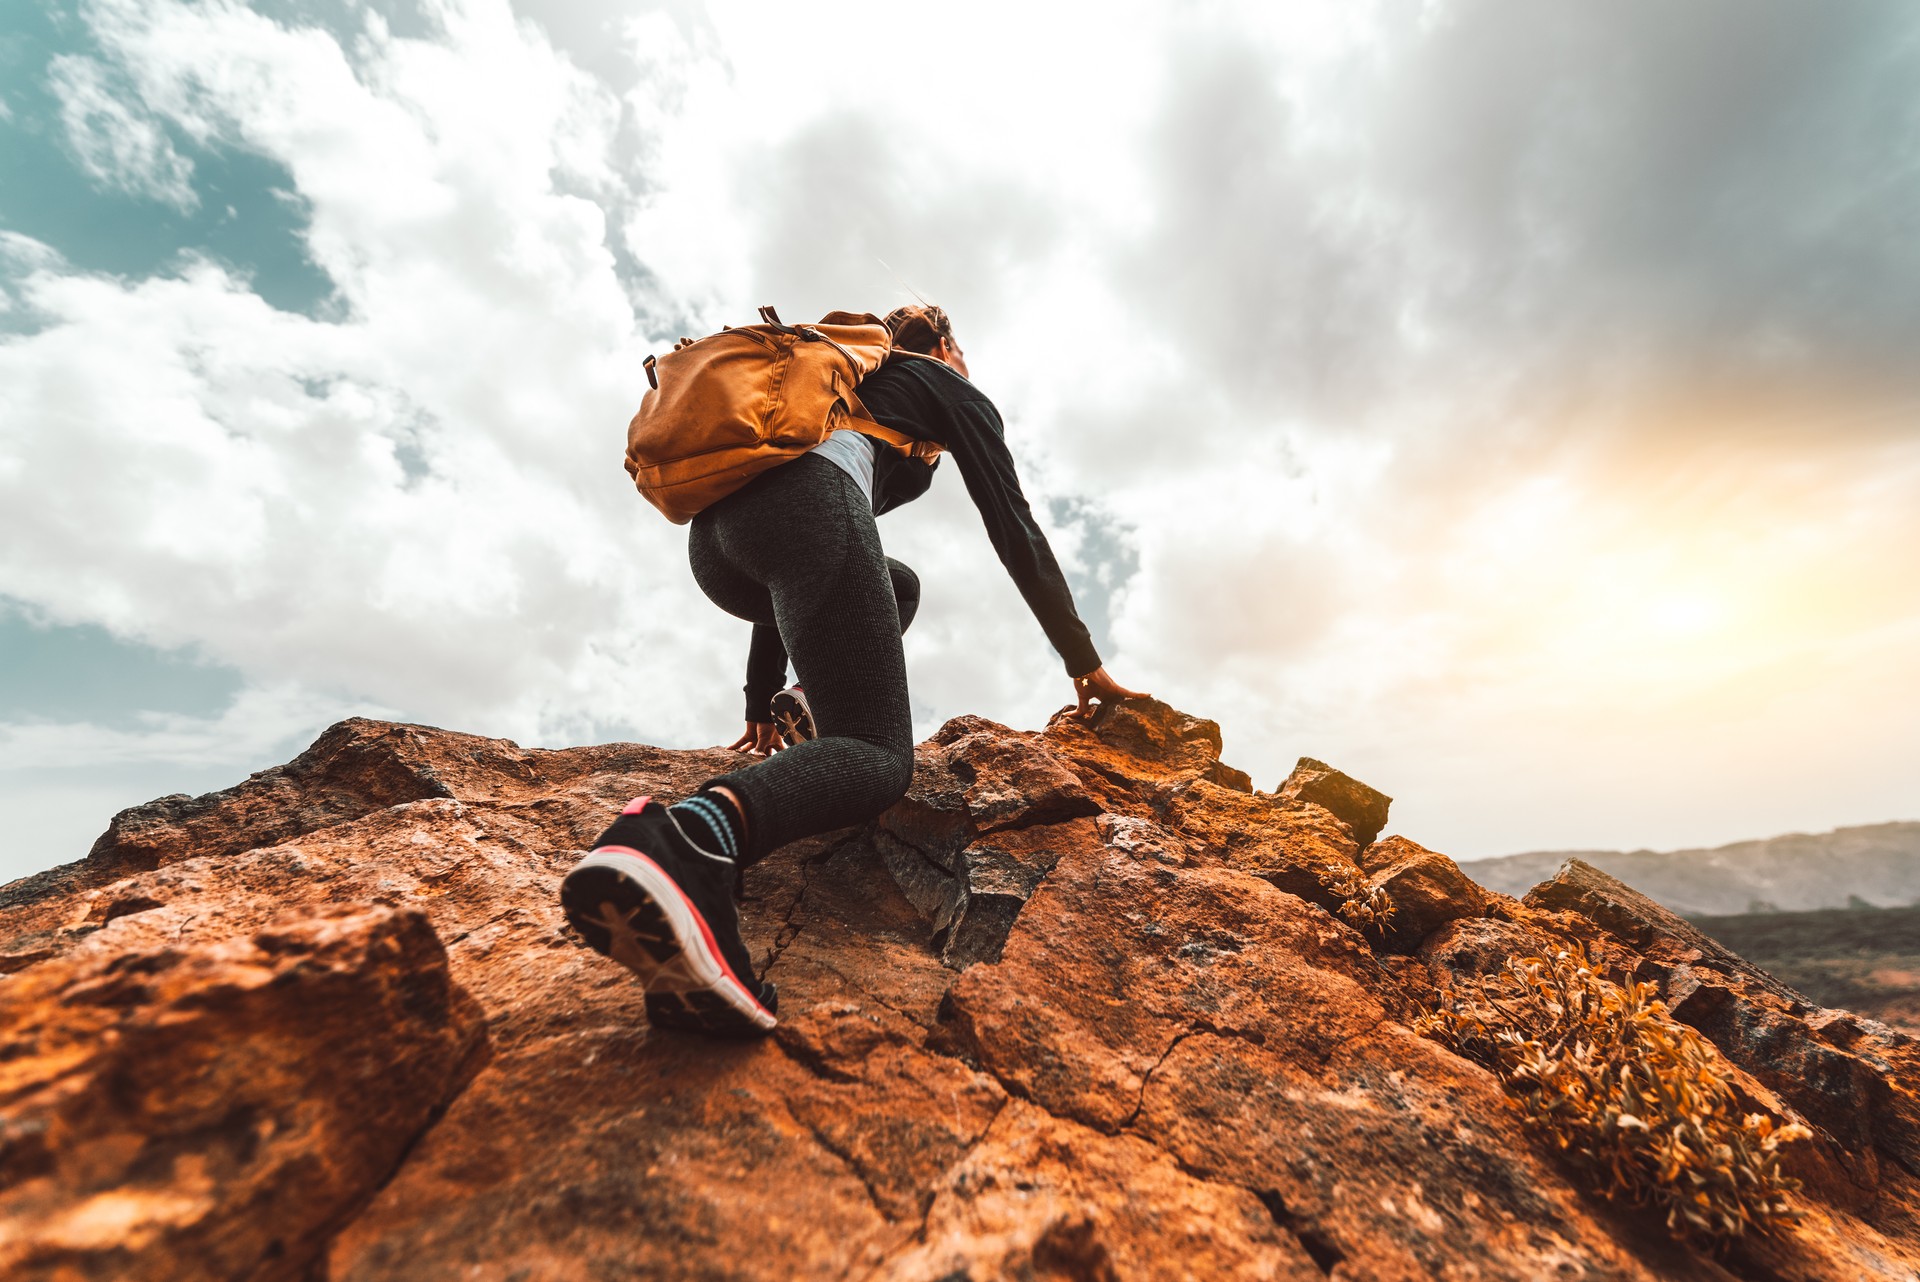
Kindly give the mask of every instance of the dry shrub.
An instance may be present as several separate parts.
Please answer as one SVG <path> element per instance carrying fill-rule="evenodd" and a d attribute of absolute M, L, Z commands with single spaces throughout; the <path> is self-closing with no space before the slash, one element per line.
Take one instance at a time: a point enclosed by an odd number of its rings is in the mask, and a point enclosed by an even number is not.
<path fill-rule="evenodd" d="M 1740 1115 L 1729 1069 L 1709 1041 L 1671 1016 L 1650 983 L 1615 984 L 1602 976 L 1583 950 L 1509 960 L 1504 970 L 1473 985 L 1461 985 L 1415 1026 L 1494 1072 L 1519 1103 L 1527 1123 L 1559 1151 L 1598 1177 L 1605 1196 L 1624 1195 L 1661 1213 L 1674 1236 L 1710 1245 L 1788 1225 L 1799 1217 L 1786 1198 L 1799 1185 L 1780 1171 L 1779 1147 L 1809 1134 L 1806 1128 L 1758 1113 Z"/>
<path fill-rule="evenodd" d="M 1353 870 L 1341 870 L 1328 883 L 1329 891 L 1343 899 L 1337 912 L 1342 919 L 1369 937 L 1384 938 L 1397 908 L 1384 887 L 1370 884 Z"/>

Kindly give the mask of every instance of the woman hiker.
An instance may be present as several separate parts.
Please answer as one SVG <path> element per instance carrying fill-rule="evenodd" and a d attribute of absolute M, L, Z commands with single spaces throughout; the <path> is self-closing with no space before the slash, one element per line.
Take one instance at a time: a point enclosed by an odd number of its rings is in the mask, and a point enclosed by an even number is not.
<path fill-rule="evenodd" d="M 733 748 L 774 755 L 706 782 L 693 796 L 669 808 L 644 798 L 631 803 L 563 882 L 562 907 L 588 944 L 641 976 L 653 1024 L 719 1034 L 759 1034 L 775 1026 L 776 989 L 754 976 L 731 897 L 737 873 L 788 842 L 867 821 L 905 796 L 913 771 L 913 741 L 901 634 L 918 606 L 919 584 L 911 569 L 884 556 L 874 517 L 926 492 L 933 465 L 883 449 L 853 430 L 840 430 L 810 452 L 765 472 L 693 518 L 689 548 L 693 577 L 715 605 L 755 624 L 749 663 L 747 727 Z M 1022 492 L 999 413 L 967 377 L 967 364 L 942 308 L 899 308 L 885 319 L 896 349 L 932 357 L 890 361 L 859 383 L 859 396 L 873 420 L 910 436 L 935 442 L 953 455 L 999 557 L 1073 678 L 1080 718 L 1092 716 L 1093 703 L 1143 697 L 1108 676 L 1072 601 L 1070 590 Z M 799 687 L 778 693 L 790 652 Z"/>

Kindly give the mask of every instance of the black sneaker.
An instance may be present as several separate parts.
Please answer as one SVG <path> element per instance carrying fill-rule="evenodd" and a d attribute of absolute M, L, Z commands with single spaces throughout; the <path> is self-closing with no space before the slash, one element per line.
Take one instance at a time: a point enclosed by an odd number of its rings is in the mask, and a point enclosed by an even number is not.
<path fill-rule="evenodd" d="M 705 852 L 686 839 L 663 805 L 644 797 L 630 803 L 589 854 L 570 871 L 561 887 L 561 904 L 570 923 L 593 948 L 633 971 L 645 985 L 648 1014 L 653 1024 L 723 1035 L 759 1035 L 774 1027 L 777 995 L 772 985 L 756 981 L 739 929 L 732 894 L 734 862 Z"/>
<path fill-rule="evenodd" d="M 770 712 L 783 746 L 791 747 L 816 737 L 815 723 L 804 691 L 797 685 L 776 693 L 770 701 Z"/>

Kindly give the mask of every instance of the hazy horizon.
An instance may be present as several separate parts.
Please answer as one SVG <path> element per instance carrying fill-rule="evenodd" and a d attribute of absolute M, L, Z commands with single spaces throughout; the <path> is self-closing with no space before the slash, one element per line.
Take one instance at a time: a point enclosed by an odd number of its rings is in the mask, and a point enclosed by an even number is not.
<path fill-rule="evenodd" d="M 1555 847 L 1513 852 L 1488 856 L 1464 857 L 1459 861 L 1463 863 L 1546 855 L 1560 855 L 1575 856 L 1588 853 L 1643 855 L 1686 855 L 1712 852 L 1735 847 L 1799 837 L 1819 838 L 1853 830 L 1886 827 L 1920 826 L 1920 820 L 1906 819 L 1893 819 L 1874 823 L 1850 824 L 1814 831 L 1799 830 L 1738 838 L 1708 846 L 1694 846 L 1660 849 L 1640 847 L 1630 849 L 1587 847 Z"/>
<path fill-rule="evenodd" d="M 1112 673 L 1224 728 L 1227 759 L 1271 790 L 1301 755 L 1321 758 L 1396 797 L 1391 828 L 1463 860 L 1534 851 L 1700 848 L 1920 815 L 1920 11 L 1894 0 L 1626 2 L 1597 9 L 1475 2 L 970 7 L 966 13 L 856 4 L 839 23 L 781 5 L 535 0 L 63 0 L 10 6 L 0 52 L 0 860 L 0 880 L 79 857 L 116 810 L 168 792 L 205 792 L 289 759 L 340 716 L 382 715 L 549 746 L 620 739 L 699 747 L 735 737 L 747 628 L 706 603 L 685 569 L 685 536 L 636 498 L 618 460 L 646 354 L 776 304 L 788 318 L 930 298 L 948 307 Z M 917 734 L 963 712 L 1036 728 L 1070 691 L 950 467 L 926 499 L 880 522 L 889 551 L 921 572 L 925 604 L 906 644 Z"/>

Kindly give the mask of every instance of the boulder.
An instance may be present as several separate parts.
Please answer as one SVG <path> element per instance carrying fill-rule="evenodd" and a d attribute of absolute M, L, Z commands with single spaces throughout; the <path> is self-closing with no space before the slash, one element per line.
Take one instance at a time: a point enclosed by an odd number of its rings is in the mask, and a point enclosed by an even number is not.
<path fill-rule="evenodd" d="M 1384 1278 L 1553 1276 L 1669 1277 L 1633 1262 L 1523 1134 L 1494 1079 L 1411 1032 L 1391 1017 L 1395 981 L 1355 933 L 1317 909 L 1249 874 L 1222 867 L 1173 867 L 1110 848 L 1068 856 L 1029 902 L 998 963 L 972 967 L 955 982 L 946 1011 L 960 1046 L 1020 1098 L 1104 1136 L 1137 1136 L 1170 1155 L 1188 1177 L 1250 1191 L 1298 1246 L 1285 1267 L 1296 1268 L 1301 1255 L 1334 1276 Z"/>
<path fill-rule="evenodd" d="M 1064 845 L 1091 837 L 1091 816 L 1100 811 L 1077 774 L 1043 744 L 979 717 L 953 719 L 916 753 L 915 779 L 908 795 L 876 820 L 871 836 L 901 890 L 933 927 L 935 944 L 948 964 L 957 968 L 998 955 L 1000 944 L 1032 889 L 1058 859 Z"/>
<path fill-rule="evenodd" d="M 1063 710 L 1051 719 L 1041 738 L 1073 767 L 1106 811 L 1153 817 L 1173 791 L 1197 779 L 1234 791 L 1252 792 L 1250 777 L 1220 760 L 1223 741 L 1218 723 L 1181 712 L 1153 698 L 1118 702 L 1089 725 Z"/>
<path fill-rule="evenodd" d="M 1385 891 L 1394 908 L 1384 936 L 1389 947 L 1396 952 L 1411 952 L 1439 927 L 1459 919 L 1485 915 L 1492 903 L 1492 897 L 1464 874 L 1450 858 L 1424 848 L 1403 837 L 1395 836 L 1368 848 L 1364 860 L 1371 874 L 1368 883 Z"/>
<path fill-rule="evenodd" d="M 0 1272 L 13 1279 L 304 1279 L 333 1236 L 391 1176 L 411 1145 L 472 1075 L 486 1042 L 480 1009 L 450 979 L 445 951 L 421 913 L 378 906 L 343 906 L 313 917 L 296 916 L 224 942 L 121 948 L 107 935 L 71 957 L 37 966 L 7 983 L 0 1024 Z"/>
<path fill-rule="evenodd" d="M 1565 942 L 1524 924 L 1497 918 L 1460 918 L 1429 934 L 1419 949 L 1418 956 L 1442 981 L 1453 982 L 1491 977 L 1502 972 L 1511 960 L 1535 956 L 1552 956 Z"/>
<path fill-rule="evenodd" d="M 922 1282 L 926 1279 L 1075 1278 L 1113 1282 L 1123 1278 L 1177 1282 L 1192 1278 L 1319 1282 L 1325 1273 L 1255 1193 L 1236 1185 L 1207 1182 L 1187 1174 L 1162 1150 L 1131 1136 L 1108 1137 L 1014 1099 L 967 1157 L 948 1172 L 930 1207 L 923 1243 L 894 1259 L 879 1277 L 884 1282 Z"/>
<path fill-rule="evenodd" d="M 1347 825 L 1357 843 L 1363 847 L 1370 845 L 1386 824 L 1392 798 L 1318 760 L 1302 757 L 1288 777 L 1280 785 L 1275 795 L 1285 801 L 1299 801 L 1324 807 Z"/>

